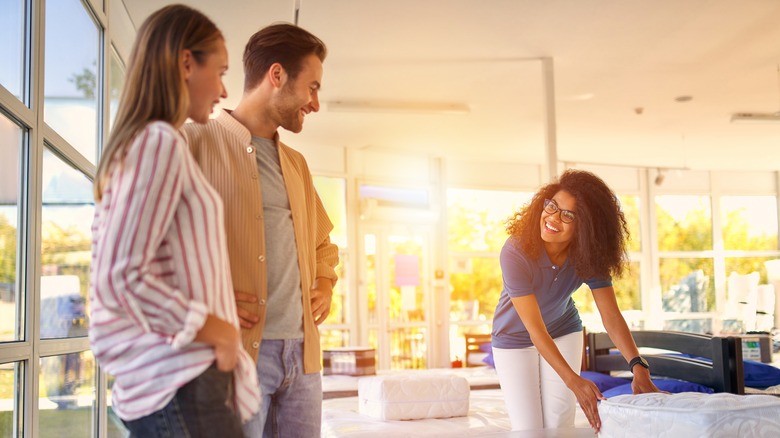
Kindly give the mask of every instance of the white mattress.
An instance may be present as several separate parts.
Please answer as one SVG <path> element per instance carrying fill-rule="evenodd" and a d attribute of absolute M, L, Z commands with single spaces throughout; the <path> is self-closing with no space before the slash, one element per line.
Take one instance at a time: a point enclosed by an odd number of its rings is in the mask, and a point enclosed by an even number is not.
<path fill-rule="evenodd" d="M 511 426 L 506 410 L 503 396 L 500 389 L 470 390 L 469 412 L 467 416 L 442 419 L 426 419 L 410 421 L 384 421 L 360 414 L 357 397 L 336 398 L 323 401 L 322 422 L 322 438 L 394 438 L 427 437 L 445 438 L 494 436 L 498 438 L 509 437 L 516 438 L 558 436 L 555 431 L 510 432 Z M 577 429 L 564 431 L 567 438 L 592 436 L 593 434 L 582 411 L 578 407 L 575 422 Z"/>
<path fill-rule="evenodd" d="M 411 421 L 382 421 L 359 413 L 358 397 L 337 398 L 323 401 L 322 438 L 377 438 L 442 437 L 480 436 L 490 433 L 510 431 L 511 426 L 505 411 L 504 401 L 500 390 L 480 390 L 470 392 L 470 404 L 468 416 L 443 419 L 426 419 Z"/>
<path fill-rule="evenodd" d="M 429 418 L 448 418 L 468 415 L 469 406 L 469 383 L 465 378 L 449 374 L 424 373 L 369 377 L 358 380 L 359 413 L 381 420 L 413 420 Z"/>
<path fill-rule="evenodd" d="M 653 393 L 637 395 L 625 395 L 613 397 L 600 403 L 599 410 L 602 424 L 599 436 L 603 438 L 708 437 L 716 438 L 755 437 L 780 437 L 780 398 L 768 395 L 738 395 L 726 393 L 709 394 L 697 393 L 684 393 L 674 394 Z"/>

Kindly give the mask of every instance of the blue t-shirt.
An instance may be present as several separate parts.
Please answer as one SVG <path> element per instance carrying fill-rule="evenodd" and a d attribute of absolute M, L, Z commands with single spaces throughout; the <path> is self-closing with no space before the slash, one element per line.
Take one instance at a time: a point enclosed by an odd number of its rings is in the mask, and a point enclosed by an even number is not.
<path fill-rule="evenodd" d="M 514 237 L 510 237 L 502 248 L 500 259 L 503 281 L 503 289 L 493 318 L 492 346 L 499 348 L 525 348 L 533 345 L 530 336 L 513 305 L 511 298 L 534 294 L 539 305 L 542 317 L 549 334 L 554 338 L 577 332 L 583 329 L 579 315 L 571 295 L 585 282 L 592 290 L 613 285 L 611 278 L 583 280 L 577 276 L 574 268 L 567 259 L 563 266 L 558 267 L 551 262 L 545 251 L 541 251 L 541 255 L 538 260 L 534 260 L 524 253 L 514 242 Z"/>

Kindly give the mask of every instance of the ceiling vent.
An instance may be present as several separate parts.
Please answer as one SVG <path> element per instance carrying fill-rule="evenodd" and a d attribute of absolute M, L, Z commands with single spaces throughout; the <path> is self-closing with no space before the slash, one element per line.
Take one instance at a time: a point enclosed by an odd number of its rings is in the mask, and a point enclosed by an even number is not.
<path fill-rule="evenodd" d="M 780 123 L 780 113 L 736 113 L 731 116 L 731 123 Z"/>
<path fill-rule="evenodd" d="M 776 123 L 780 122 L 780 111 L 773 113 L 752 113 L 748 112 L 744 113 L 736 113 L 731 116 L 731 123 Z M 780 63 L 777 67 L 778 88 L 780 89 Z"/>

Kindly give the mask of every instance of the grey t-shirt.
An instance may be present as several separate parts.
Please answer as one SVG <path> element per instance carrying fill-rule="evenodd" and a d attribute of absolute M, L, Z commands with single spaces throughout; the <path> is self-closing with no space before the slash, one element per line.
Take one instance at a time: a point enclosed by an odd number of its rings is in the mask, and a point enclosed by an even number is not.
<path fill-rule="evenodd" d="M 281 170 L 278 150 L 273 140 L 253 136 L 252 143 L 255 147 L 263 201 L 268 290 L 266 320 L 262 339 L 294 339 L 303 337 L 303 314 L 301 280 L 290 204 Z"/>

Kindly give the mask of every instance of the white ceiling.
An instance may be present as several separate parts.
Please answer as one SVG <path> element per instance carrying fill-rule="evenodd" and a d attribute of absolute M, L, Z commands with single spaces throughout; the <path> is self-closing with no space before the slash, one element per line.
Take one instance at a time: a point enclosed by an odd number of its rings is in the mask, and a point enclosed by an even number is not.
<path fill-rule="evenodd" d="M 736 112 L 774 113 L 780 111 L 780 2 L 773 0 L 385 0 L 300 0 L 298 24 L 322 38 L 330 50 L 325 62 L 321 111 L 306 118 L 304 131 L 293 138 L 283 135 L 292 145 L 395 149 L 464 161 L 545 163 L 544 80 L 540 58 L 553 58 L 558 160 L 570 162 L 699 169 L 780 170 L 780 124 L 732 124 L 729 116 Z M 242 88 L 241 57 L 244 43 L 253 32 L 274 21 L 294 21 L 295 0 L 186 0 L 212 18 L 226 35 L 230 60 L 225 107 L 235 106 Z M 357 113 L 328 111 L 328 101 L 347 101 L 468 104 L 469 114 Z M 136 27 L 152 11 L 171 1 L 161 0 L 123 0 Z M 692 96 L 689 102 L 675 102 L 677 96 Z"/>

